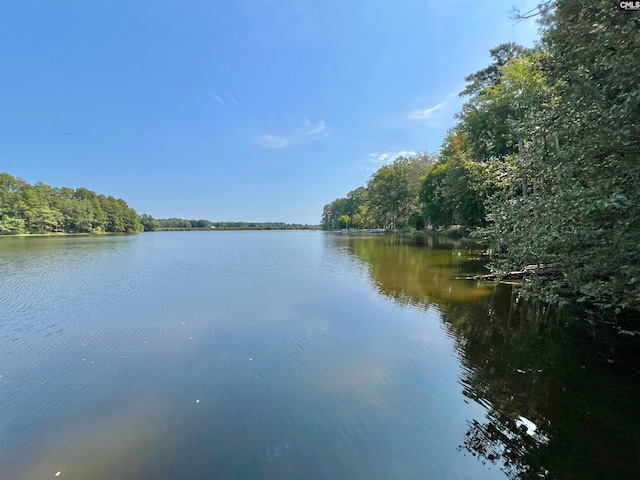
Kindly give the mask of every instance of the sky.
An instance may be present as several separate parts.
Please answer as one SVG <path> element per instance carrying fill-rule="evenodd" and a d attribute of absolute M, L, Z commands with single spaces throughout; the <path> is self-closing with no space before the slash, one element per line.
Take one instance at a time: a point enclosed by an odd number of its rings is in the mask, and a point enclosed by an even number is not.
<path fill-rule="evenodd" d="M 509 17 L 514 3 L 524 12 L 534 7 L 537 1 L 519 0 L 159 0 L 4 0 L 0 4 L 0 172 L 53 186 L 82 187 L 126 200 L 131 207 L 158 218 L 173 217 L 219 221 L 271 221 L 318 224 L 324 205 L 364 184 L 377 169 L 400 154 L 436 153 L 464 101 L 457 94 L 465 87 L 464 77 L 490 64 L 489 49 L 509 40 L 530 47 L 539 37 L 533 20 L 517 23 Z"/>

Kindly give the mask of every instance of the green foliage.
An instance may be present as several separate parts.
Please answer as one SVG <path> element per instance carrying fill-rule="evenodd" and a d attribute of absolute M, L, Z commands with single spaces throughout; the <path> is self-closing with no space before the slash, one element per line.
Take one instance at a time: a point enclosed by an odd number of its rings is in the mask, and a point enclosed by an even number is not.
<path fill-rule="evenodd" d="M 409 225 L 410 221 L 420 210 L 418 194 L 422 179 L 428 167 L 432 161 L 431 157 L 425 155 L 418 157 L 407 158 L 401 157 L 397 158 L 392 164 L 383 166 L 373 174 L 368 183 L 367 188 L 374 217 L 379 225 L 392 229 L 401 228 Z"/>
<path fill-rule="evenodd" d="M 279 222 L 213 222 L 213 228 L 225 230 L 316 230 L 320 227 L 316 225 Z"/>
<path fill-rule="evenodd" d="M 130 233 L 142 231 L 142 225 L 136 211 L 129 207 L 124 200 L 99 195 L 85 188 L 81 188 L 74 190 L 66 187 L 54 188 L 41 182 L 31 185 L 21 179 L 2 172 L 0 176 L 0 234 L 6 235 L 28 233 L 80 233 L 117 232 Z"/>
<path fill-rule="evenodd" d="M 507 251 L 496 258 L 493 267 L 497 272 L 519 269 L 528 264 L 544 264 L 548 268 L 531 280 L 530 289 L 549 298 L 569 297 L 597 305 L 607 310 L 640 309 L 640 292 L 637 281 L 640 276 L 640 253 L 638 241 L 640 237 L 640 152 L 637 141 L 640 136 L 640 94 L 637 87 L 640 70 L 637 54 L 640 49 L 640 19 L 619 10 L 615 3 L 600 1 L 586 3 L 574 1 L 555 2 L 555 10 L 545 16 L 546 29 L 543 38 L 544 56 L 507 64 L 502 73 L 510 80 L 491 92 L 495 96 L 507 98 L 519 115 L 510 120 L 511 135 L 523 141 L 513 170 L 522 186 L 504 191 L 492 198 L 490 211 L 493 222 L 484 233 L 492 243 L 505 246 Z"/>
<path fill-rule="evenodd" d="M 445 163 L 439 163 L 433 165 L 428 169 L 420 191 L 420 199 L 423 205 L 423 215 L 430 224 L 436 227 L 452 225 L 454 223 L 453 218 L 452 206 L 449 201 L 445 185 L 449 171 L 449 165 Z"/>
<path fill-rule="evenodd" d="M 352 223 L 354 228 L 364 229 L 375 228 L 375 221 L 373 217 L 370 213 L 370 207 L 368 203 L 364 203 L 358 207 L 357 211 L 353 214 L 352 219 Z"/>
<path fill-rule="evenodd" d="M 420 190 L 420 197 L 423 207 L 423 215 L 427 222 L 436 227 L 447 227 L 453 225 L 459 225 L 470 227 L 481 225 L 485 217 L 483 200 L 480 192 L 474 190 L 473 164 L 456 157 L 443 157 L 439 162 L 428 169 Z"/>
<path fill-rule="evenodd" d="M 176 218 L 152 220 L 158 223 L 157 229 L 166 230 L 212 230 L 216 229 L 225 230 L 313 230 L 319 229 L 317 225 L 299 224 L 291 224 L 283 222 L 213 222 L 209 220 L 191 220 Z"/>
<path fill-rule="evenodd" d="M 25 221 L 22 219 L 10 217 L 3 215 L 0 219 L 0 235 L 8 235 L 21 234 L 26 232 Z"/>
<path fill-rule="evenodd" d="M 345 214 L 340 216 L 338 220 L 338 224 L 339 228 L 349 228 L 350 222 L 351 224 L 351 218 L 347 215 Z"/>
<path fill-rule="evenodd" d="M 147 214 L 142 214 L 140 217 L 140 222 L 141 222 L 143 226 L 143 230 L 146 232 L 151 231 L 155 231 L 160 228 L 160 223 L 155 219 L 151 216 Z"/>
<path fill-rule="evenodd" d="M 188 230 L 192 228 L 192 223 L 188 220 L 176 218 L 171 218 L 167 219 L 158 219 L 159 228 L 166 229 L 184 229 Z"/>
<path fill-rule="evenodd" d="M 505 74 L 504 70 L 513 60 L 532 54 L 531 50 L 508 42 L 491 50 L 491 56 L 494 62 L 486 68 L 468 76 L 465 80 L 469 83 L 460 95 L 469 97 L 462 110 L 456 117 L 461 121 L 457 128 L 459 134 L 464 135 L 465 139 L 465 150 L 475 159 L 501 158 L 517 151 L 517 143 L 511 133 L 510 120 L 517 116 L 516 108 L 508 97 L 499 94 L 504 90 Z"/>
<path fill-rule="evenodd" d="M 424 154 L 419 156 L 410 158 L 398 157 L 392 164 L 383 166 L 372 175 L 366 187 L 360 187 L 353 191 L 348 193 L 346 198 L 339 198 L 324 206 L 321 222 L 322 228 L 328 230 L 339 228 L 346 228 L 347 218 L 349 226 L 355 228 L 371 228 L 382 227 L 390 229 L 400 229 L 404 227 L 409 227 L 419 229 L 424 228 L 425 224 L 419 200 L 419 193 L 423 178 L 428 167 L 435 161 L 431 156 Z"/>
<path fill-rule="evenodd" d="M 490 50 L 490 56 L 494 62 L 484 69 L 469 75 L 465 79 L 467 85 L 460 96 L 470 96 L 473 100 L 481 97 L 486 91 L 486 89 L 493 87 L 501 83 L 502 79 L 502 75 L 501 68 L 506 66 L 512 59 L 530 54 L 531 50 L 516 44 L 512 42 L 508 42 L 497 46 Z"/>

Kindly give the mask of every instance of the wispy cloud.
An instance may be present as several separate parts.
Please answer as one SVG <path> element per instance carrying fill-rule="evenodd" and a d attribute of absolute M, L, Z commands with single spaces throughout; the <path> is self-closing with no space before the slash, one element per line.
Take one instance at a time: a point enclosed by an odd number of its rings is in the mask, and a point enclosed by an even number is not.
<path fill-rule="evenodd" d="M 445 102 L 441 102 L 434 106 L 421 110 L 419 109 L 415 110 L 409 114 L 408 118 L 412 120 L 433 120 L 436 113 L 443 109 L 445 105 Z"/>
<path fill-rule="evenodd" d="M 415 156 L 420 153 L 416 151 L 398 151 L 396 152 L 372 153 L 368 155 L 370 161 L 377 164 L 388 164 L 392 162 L 399 157 L 410 157 Z"/>
<path fill-rule="evenodd" d="M 236 97 L 231 94 L 227 92 L 225 92 L 225 94 L 228 100 L 235 104 L 238 104 L 239 102 L 239 101 Z"/>
<path fill-rule="evenodd" d="M 211 99 L 220 105 L 225 105 L 238 104 L 240 103 L 238 99 L 230 93 L 225 91 L 226 92 L 212 93 L 210 96 Z"/>
<path fill-rule="evenodd" d="M 322 138 L 328 135 L 326 124 L 323 119 L 314 127 L 307 118 L 305 121 L 303 129 L 299 130 L 298 133 L 309 138 L 314 139 Z"/>
<path fill-rule="evenodd" d="M 261 137 L 261 144 L 262 148 L 269 149 L 277 149 L 282 148 L 290 144 L 292 139 L 287 137 L 271 135 L 272 134 L 266 134 Z"/>
<path fill-rule="evenodd" d="M 311 123 L 308 119 L 305 119 L 302 127 L 296 129 L 289 134 L 283 135 L 265 134 L 260 137 L 260 143 L 262 148 L 269 149 L 278 149 L 298 143 L 305 140 L 316 140 L 328 136 L 327 124 L 322 120 L 316 124 Z"/>

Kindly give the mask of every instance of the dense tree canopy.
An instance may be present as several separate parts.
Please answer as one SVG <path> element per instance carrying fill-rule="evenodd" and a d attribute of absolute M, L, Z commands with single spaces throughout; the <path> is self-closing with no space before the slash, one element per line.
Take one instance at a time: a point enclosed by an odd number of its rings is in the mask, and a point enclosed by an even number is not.
<path fill-rule="evenodd" d="M 495 197 L 491 207 L 493 221 L 486 232 L 488 240 L 506 245 L 508 251 L 497 258 L 493 267 L 499 272 L 531 264 L 546 265 L 546 273 L 532 277 L 532 286 L 549 297 L 568 296 L 613 309 L 640 309 L 640 247 L 640 190 L 637 185 L 640 178 L 640 92 L 637 87 L 640 70 L 637 53 L 640 48 L 640 17 L 620 10 L 616 5 L 606 1 L 583 2 L 558 0 L 544 18 L 543 55 L 530 61 L 510 64 L 504 69 L 506 75 L 513 79 L 512 84 L 504 93 L 523 114 L 513 125 L 513 136 L 521 139 L 524 144 L 516 170 L 522 184 L 519 195 L 503 195 Z"/>
<path fill-rule="evenodd" d="M 360 187 L 348 193 L 346 198 L 339 198 L 324 207 L 321 223 L 323 229 L 348 228 L 388 228 L 392 229 L 413 228 L 423 229 L 425 223 L 422 215 L 419 198 L 419 193 L 425 173 L 434 160 L 432 156 L 425 154 L 414 157 L 399 157 L 391 164 L 383 166 L 372 175 L 366 187 Z"/>
<path fill-rule="evenodd" d="M 16 178 L 4 172 L 0 176 L 0 235 L 30 233 L 89 233 L 112 232 L 130 233 L 142 231 L 143 226 L 136 211 L 128 206 L 124 200 L 98 194 L 85 188 L 72 189 L 67 187 L 55 188 L 40 182 L 32 186 L 20 178 Z"/>

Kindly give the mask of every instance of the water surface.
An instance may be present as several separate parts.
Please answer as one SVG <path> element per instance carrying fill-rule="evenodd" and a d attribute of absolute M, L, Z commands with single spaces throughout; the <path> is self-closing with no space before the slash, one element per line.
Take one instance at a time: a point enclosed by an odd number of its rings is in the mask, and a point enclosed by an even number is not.
<path fill-rule="evenodd" d="M 548 317 L 553 334 L 540 334 L 540 327 L 512 308 L 510 288 L 454 279 L 469 272 L 482 272 L 483 258 L 470 246 L 444 239 L 407 240 L 400 237 L 353 237 L 313 232 L 166 232 L 127 236 L 0 239 L 0 479 L 68 478 L 241 479 L 449 479 L 504 478 L 528 471 L 545 475 L 567 442 L 579 435 L 557 419 L 577 402 L 576 417 L 599 403 L 584 392 L 584 383 L 607 378 L 619 399 L 592 420 L 601 428 L 568 458 L 584 458 L 585 469 L 628 475 L 637 469 L 638 430 L 612 427 L 619 420 L 637 426 L 637 401 L 631 400 L 632 386 L 622 391 L 618 381 L 599 373 L 572 382 L 574 372 L 587 370 Z M 618 436 L 617 456 L 599 446 L 604 461 L 591 464 L 585 459 L 593 447 Z M 612 366 L 618 357 L 610 353 L 596 365 Z"/>

